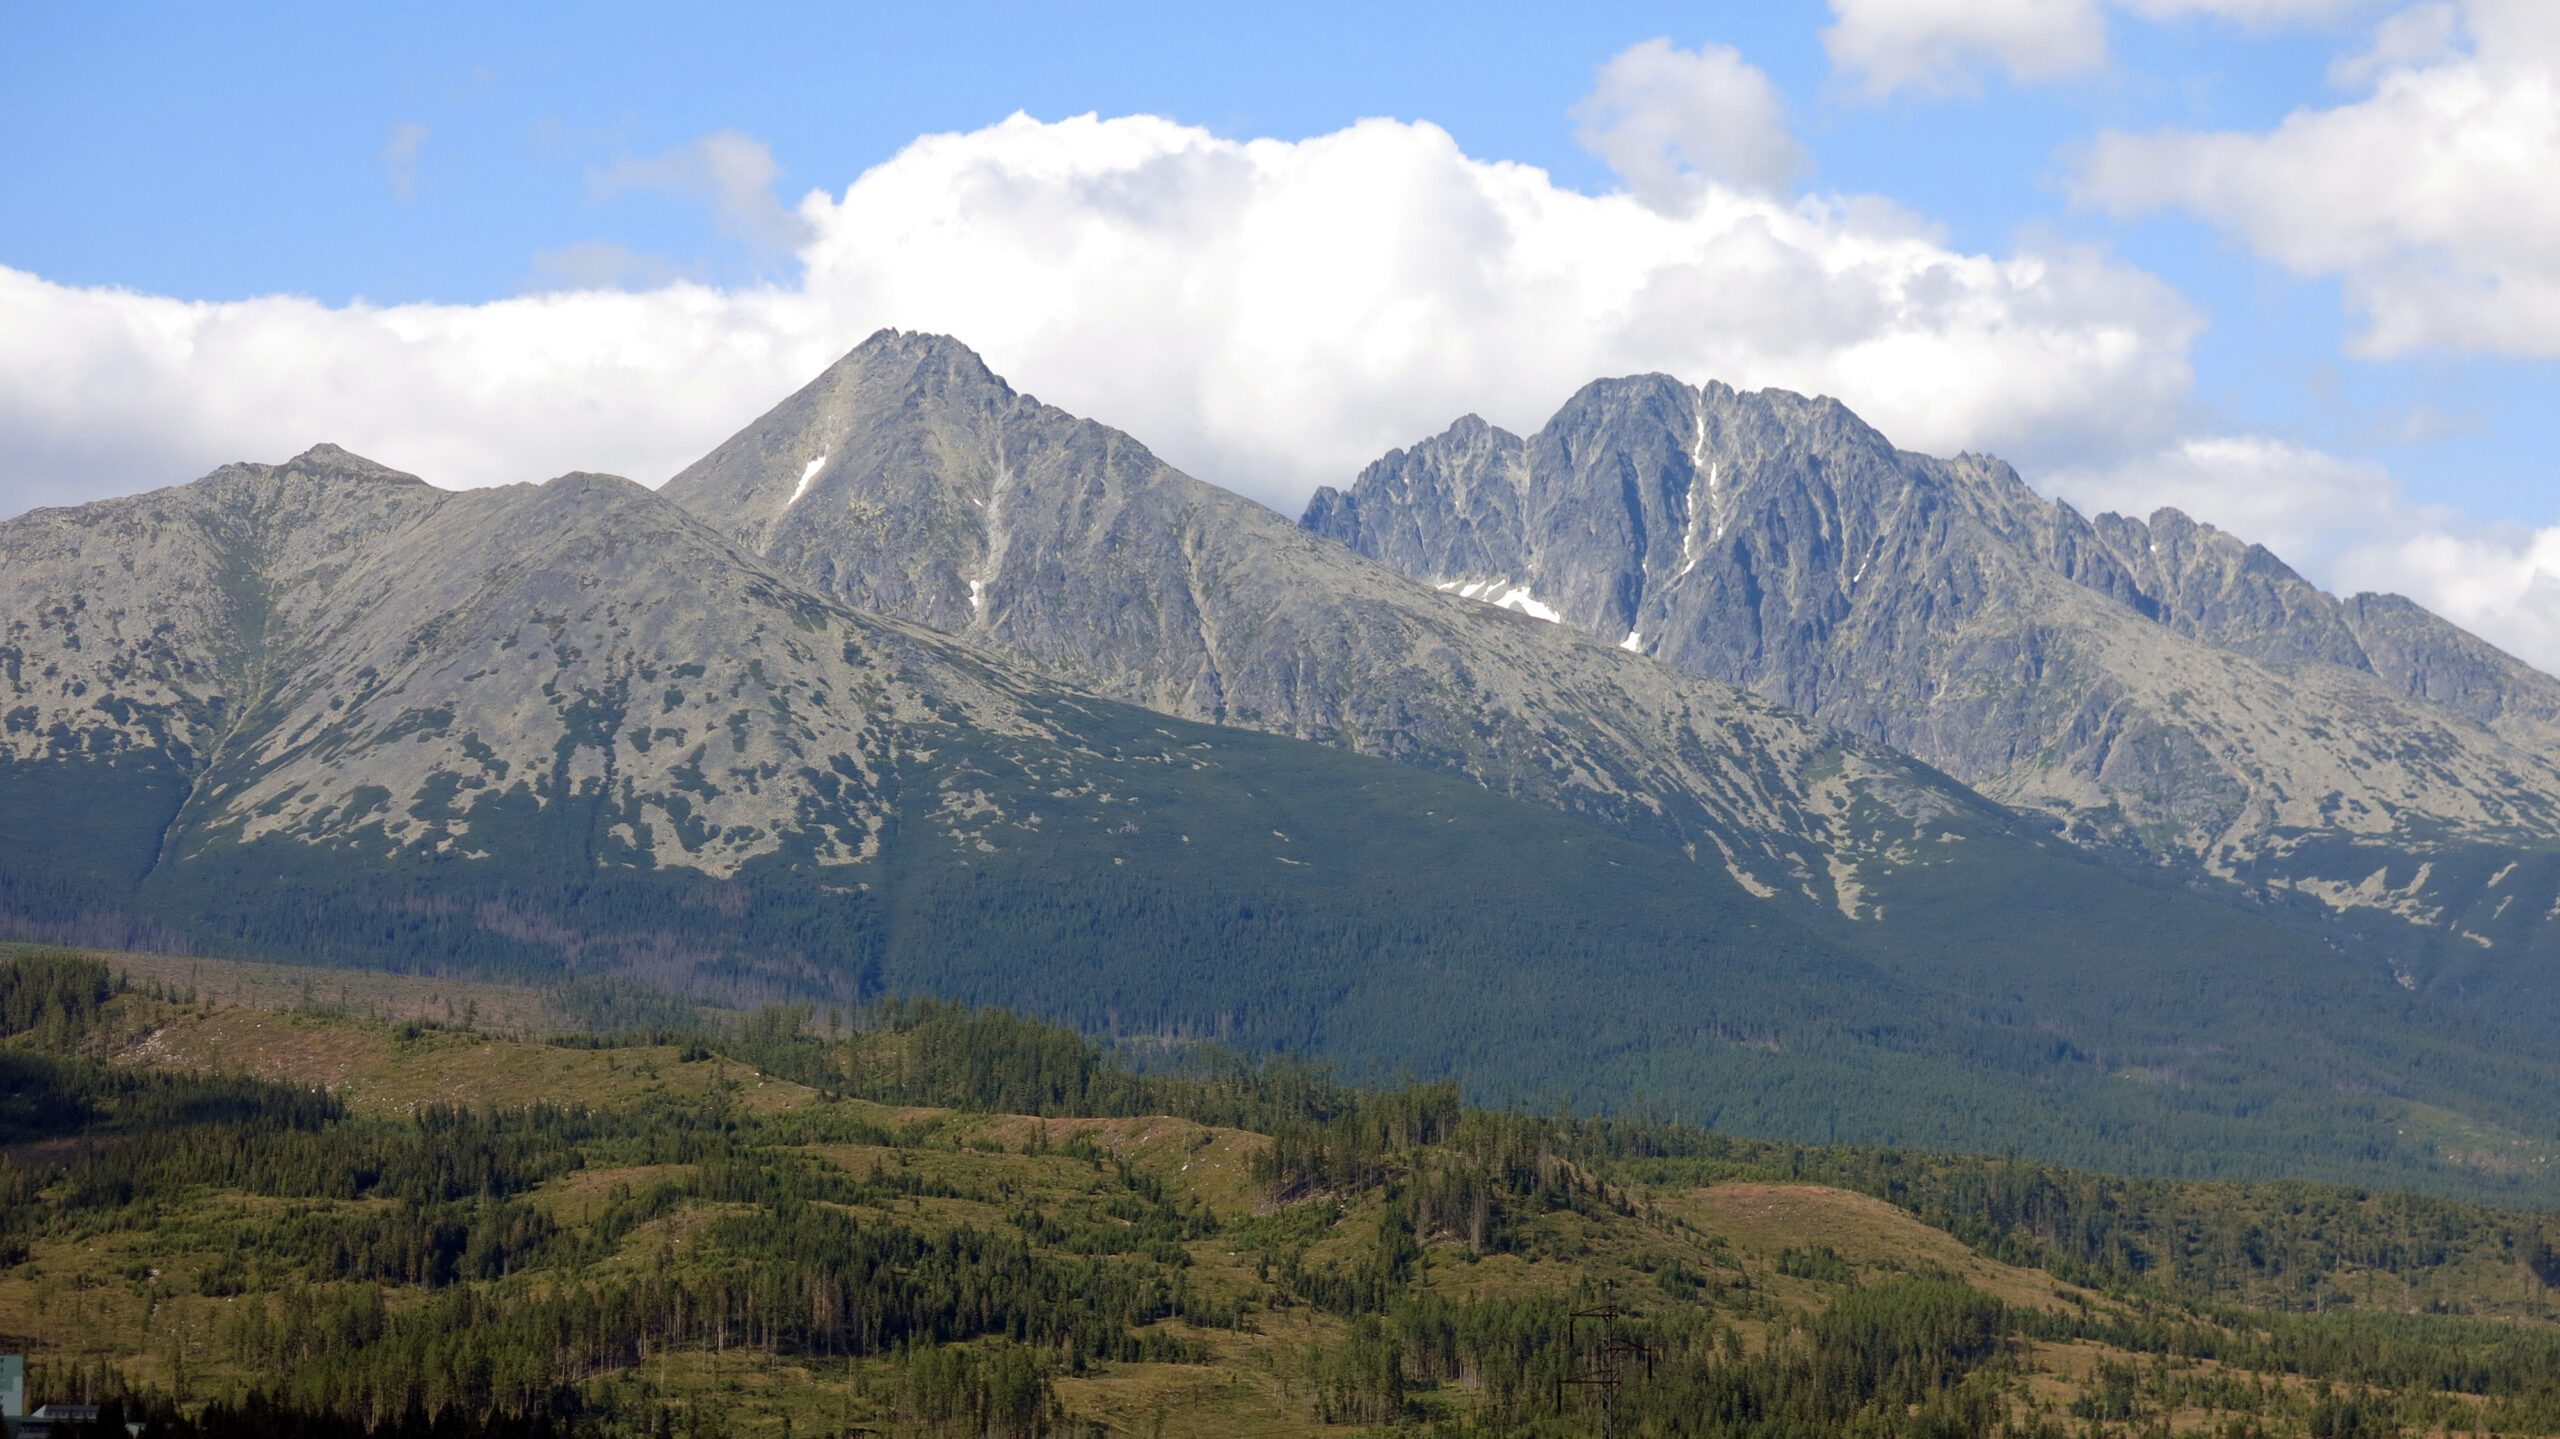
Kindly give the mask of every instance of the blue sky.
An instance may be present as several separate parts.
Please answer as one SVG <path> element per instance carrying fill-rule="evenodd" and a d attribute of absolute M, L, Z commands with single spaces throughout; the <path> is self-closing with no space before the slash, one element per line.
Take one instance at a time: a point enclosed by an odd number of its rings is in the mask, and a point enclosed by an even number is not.
<path fill-rule="evenodd" d="M 1997 449 L 2041 486 L 2089 505 L 2176 502 L 2279 548 L 2327 582 L 2402 588 L 2548 664 L 2560 656 L 2560 498 L 2550 480 L 2560 328 L 2542 316 L 2541 210 L 2500 201 L 2513 172 L 2472 175 L 2436 229 L 2381 220 L 2296 177 L 2331 165 L 2424 207 L 2441 194 L 2440 157 L 2388 109 L 2468 79 L 2548 75 L 2560 46 L 2520 0 L 2394 6 L 2357 0 L 2018 0 L 2006 22 L 1951 0 L 1838 0 L 1799 5 L 779 6 L 10 6 L 0 11 L 0 260 L 22 283 L 1 306 L 0 513 L 179 481 L 215 463 L 342 437 L 447 484 L 519 477 L 507 457 L 648 471 L 716 440 L 872 323 L 981 322 L 962 336 L 1045 396 L 1123 424 L 1192 469 L 1287 507 L 1313 482 L 1472 408 L 1525 427 L 1569 390 L 1566 374 L 1483 359 L 1565 322 L 1543 310 L 1449 337 L 1455 356 L 1371 336 L 1350 352 L 1301 335 L 1255 340 L 1256 363 L 1336 367 L 1373 386 L 1300 376 L 1270 386 L 1286 424 L 1238 428 L 1236 395 L 1147 391 L 1157 351 L 1215 351 L 1226 302 L 1150 321 L 1148 353 L 1124 352 L 1102 299 L 1008 334 L 873 243 L 881 211 L 851 203 L 847 188 L 927 134 L 987 135 L 1009 117 L 1157 116 L 1220 141 L 1315 142 L 1375 116 L 1439 127 L 1466 162 L 1538 166 L 1558 192 L 1597 198 L 1634 190 L 1664 214 L 1741 196 L 1698 234 L 1751 228 L 1754 204 L 1824 211 L 1782 246 L 1807 274 L 1902 226 L 1949 263 L 2073 255 L 2077 279 L 1980 281 L 1991 330 L 2046 325 L 2045 347 L 2096 356 L 2121 331 L 2137 350 L 2032 403 L 1908 384 L 1789 336 L 1783 312 L 1719 346 L 1598 336 L 1567 354 L 1709 378 L 1834 388 L 1907 444 Z M 274 353 L 404 306 L 559 358 L 507 371 L 522 392 L 499 397 L 425 358 L 374 395 L 340 368 L 302 373 Z M 594 409 L 599 367 L 682 388 L 686 336 L 741 354 L 734 385 L 628 453 L 540 416 Z M 1620 56 L 1659 36 L 1671 55 L 1619 110 L 1672 106 L 1661 133 L 1691 137 L 1654 193 L 1576 118 Z M 1117 153 L 1109 135 L 1044 129 L 948 161 L 919 205 L 1046 143 Z M 1712 153 L 1738 126 L 1806 161 L 1778 181 L 1721 173 Z M 194 311 L 134 305 L 285 297 L 313 305 L 228 312 L 229 340 L 164 339 Z M 2560 154 L 2531 112 L 2451 122 L 2512 127 L 2528 173 L 2560 183 Z M 559 307 L 527 319 L 525 297 L 596 290 L 647 297 L 677 287 L 694 300 Z M 1682 110 L 1679 85 L 1766 94 L 1773 107 Z M 2359 118 L 2414 137 L 2402 150 L 2342 153 Z M 159 386 L 187 397 L 128 414 L 85 393 Z M 2285 141 L 2288 116 L 2331 117 L 2344 139 Z M 1964 366 L 1976 338 L 1938 336 L 1922 366 Z M 1069 266 L 1050 280 L 1107 295 L 1126 280 Z M 2018 353 L 1982 362 L 1985 389 L 2017 388 Z M 1427 261 L 1434 217 L 1404 215 L 1397 233 Z M 702 306 L 764 306 L 751 337 Z M 1374 219 L 1349 200 L 1328 223 L 1353 236 Z M 1120 391 L 1084 376 L 1074 358 L 1133 376 Z M 1180 181 L 1192 225 L 1216 183 Z M 2475 305 L 2428 278 L 2449 273 L 2490 297 Z M 1295 465 L 1265 458 L 1296 433 L 1312 435 Z M 1634 234 L 1652 222 L 1631 204 L 1604 222 Z M 1841 354 L 1876 336 L 1838 318 Z M 827 301 L 775 319 L 827 276 Z M 1393 309 L 1395 270 L 1366 280 Z M 380 321 L 409 345 L 422 323 Z"/>

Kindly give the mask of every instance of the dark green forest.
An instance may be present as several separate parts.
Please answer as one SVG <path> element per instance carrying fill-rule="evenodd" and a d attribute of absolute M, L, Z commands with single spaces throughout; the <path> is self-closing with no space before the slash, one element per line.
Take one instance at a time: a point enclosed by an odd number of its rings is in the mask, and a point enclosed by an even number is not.
<path fill-rule="evenodd" d="M 898 819 L 861 875 L 831 875 L 782 852 L 728 879 L 597 861 L 610 808 L 491 795 L 470 817 L 486 862 L 206 837 L 162 847 L 190 781 L 132 760 L 11 766 L 0 782 L 0 909 L 20 930 L 90 944 L 557 984 L 615 978 L 726 1005 L 800 1001 L 849 1009 L 901 992 L 994 1005 L 1118 1040 L 1316 1057 L 1368 1082 L 1402 1074 L 1460 1080 L 1471 1103 L 1656 1115 L 1727 1133 L 1811 1142 L 2018 1152 L 2060 1165 L 2187 1178 L 2307 1177 L 2522 1204 L 2559 1199 L 2560 1126 L 2544 1100 L 2560 1083 L 2532 1013 L 2404 988 L 2308 937 L 2148 877 L 2047 850 L 1994 814 L 1975 815 L 1962 854 L 1875 878 L 1870 899 L 1898 916 L 1889 929 L 1755 899 L 1719 870 L 1651 841 L 1386 761 L 1084 701 L 1053 715 L 1114 766 L 1115 795 L 1059 793 L 1037 757 L 953 744 L 901 783 L 924 795 L 959 783 L 1046 818 L 981 851 L 923 814 Z"/>

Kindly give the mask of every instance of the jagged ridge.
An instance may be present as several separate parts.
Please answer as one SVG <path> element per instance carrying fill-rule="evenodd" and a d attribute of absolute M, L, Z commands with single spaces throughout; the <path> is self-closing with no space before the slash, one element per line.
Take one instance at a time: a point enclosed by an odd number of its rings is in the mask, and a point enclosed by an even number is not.
<path fill-rule="evenodd" d="M 1968 454 L 1947 461 L 1900 451 L 1835 400 L 1684 384 L 1659 375 L 1594 382 L 1533 437 L 1512 436 L 1473 417 L 1367 468 L 1348 491 L 1320 490 L 1301 523 L 1426 584 L 1542 607 L 1565 623 L 1695 673 L 1713 676 L 1910 753 L 2008 804 L 2052 816 L 2072 838 L 2233 881 L 2271 899 L 2431 920 L 2435 942 L 2539 944 L 2496 904 L 2464 910 L 2499 853 L 2537 868 L 2528 906 L 2548 910 L 2538 857 L 2560 842 L 2560 772 L 2552 745 L 2560 685 L 2396 596 L 2327 597 L 2268 552 L 2166 509 L 2145 522 L 2107 514 L 2094 522 L 2034 494 L 2005 463 Z"/>

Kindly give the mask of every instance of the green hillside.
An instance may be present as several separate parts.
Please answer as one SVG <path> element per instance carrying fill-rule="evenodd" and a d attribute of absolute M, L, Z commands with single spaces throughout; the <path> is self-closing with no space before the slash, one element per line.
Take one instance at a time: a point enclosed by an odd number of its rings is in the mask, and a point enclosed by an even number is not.
<path fill-rule="evenodd" d="M 193 993 L 156 966 L 138 990 L 94 962 L 48 952 L 0 964 L 0 1328 L 30 1352 L 33 1398 L 96 1402 L 161 1434 L 1331 1434 L 1414 1426 L 1449 1435 L 2122 1435 L 2560 1433 L 2560 1329 L 2542 1285 L 2560 1274 L 2546 1217 L 2318 1186 L 2134 1182 L 1998 1159 L 1767 1144 L 1650 1122 L 1470 1110 L 1447 1084 L 1353 1091 L 1298 1065 L 1220 1062 L 1186 1076 L 1137 1074 L 1073 1034 L 955 1005 L 889 1003 L 852 1017 L 770 1009 L 710 1031 L 522 1038 L 316 1003 L 273 1011 L 208 998 L 253 980 L 198 963 Z M 390 1012 L 438 997 L 354 975 L 350 995 Z M 1608 1344 L 1631 1358 L 1614 1390 L 1590 1384 Z"/>

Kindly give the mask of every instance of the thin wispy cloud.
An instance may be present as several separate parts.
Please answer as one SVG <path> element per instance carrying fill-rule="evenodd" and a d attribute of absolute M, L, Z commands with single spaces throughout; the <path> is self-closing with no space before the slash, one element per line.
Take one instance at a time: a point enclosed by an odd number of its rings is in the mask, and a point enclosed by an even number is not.
<path fill-rule="evenodd" d="M 636 190 L 671 193 L 699 200 L 709 207 L 719 231 L 732 238 L 777 251 L 789 251 L 811 238 L 805 222 L 777 198 L 774 188 L 783 173 L 765 142 L 735 131 L 719 131 L 655 157 L 623 160 L 591 173 L 591 184 L 600 198 Z"/>
<path fill-rule="evenodd" d="M 532 260 L 536 278 L 530 289 L 604 289 L 611 290 L 658 287 L 696 276 L 664 256 L 644 254 L 614 242 L 586 241 L 536 254 Z"/>
<path fill-rule="evenodd" d="M 430 135 L 429 127 L 415 122 L 406 122 L 394 126 L 380 154 L 380 160 L 396 198 L 405 202 L 414 197 L 419 155 Z"/>
<path fill-rule="evenodd" d="M 1828 0 L 1835 22 L 1821 32 L 1821 42 L 1837 74 L 1854 90 L 1873 100 L 1904 92 L 1930 97 L 1980 94 L 1986 76 L 1996 73 L 2019 85 L 2054 82 L 2095 73 L 2109 64 L 2109 15 L 2126 14 L 2153 20 L 2212 19 L 2259 31 L 2292 25 L 2333 23 L 2376 6 L 2378 0 Z"/>

